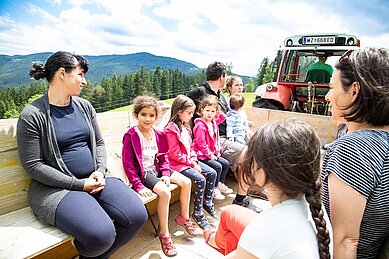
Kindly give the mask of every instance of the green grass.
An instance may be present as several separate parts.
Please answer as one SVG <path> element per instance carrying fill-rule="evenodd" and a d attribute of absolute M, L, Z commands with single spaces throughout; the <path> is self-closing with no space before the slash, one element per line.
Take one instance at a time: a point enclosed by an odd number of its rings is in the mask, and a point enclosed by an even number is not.
<path fill-rule="evenodd" d="M 255 93 L 253 92 L 249 92 L 251 93 L 243 93 L 243 95 L 245 98 L 245 106 L 247 106 L 251 107 L 252 105 L 252 103 L 255 99 Z M 132 109 L 132 105 L 129 105 L 125 106 L 111 110 L 108 112 L 126 111 L 128 111 Z M 164 103 L 171 105 L 174 99 L 175 98 L 170 98 L 172 99 L 163 100 Z"/>

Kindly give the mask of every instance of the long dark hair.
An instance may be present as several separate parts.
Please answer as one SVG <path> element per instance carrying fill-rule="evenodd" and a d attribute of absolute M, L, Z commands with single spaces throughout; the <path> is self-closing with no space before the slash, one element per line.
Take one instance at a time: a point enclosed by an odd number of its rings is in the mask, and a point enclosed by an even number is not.
<path fill-rule="evenodd" d="M 58 51 L 49 57 L 44 64 L 38 62 L 34 63 L 32 68 L 29 71 L 29 76 L 37 80 L 44 78 L 49 82 L 51 82 L 56 72 L 60 68 L 64 68 L 67 73 L 71 72 L 75 68 L 78 66 L 82 68 L 86 74 L 89 68 L 89 64 L 87 60 L 82 56 L 63 51 Z"/>
<path fill-rule="evenodd" d="M 187 125 L 182 122 L 179 117 L 179 113 L 185 111 L 187 108 L 192 107 L 196 108 L 195 104 L 192 99 L 184 95 L 178 95 L 174 100 L 171 107 L 171 113 L 170 118 L 168 123 L 171 122 L 175 123 L 178 127 L 181 132 L 183 126 L 189 128 L 190 128 L 190 125 Z"/>
<path fill-rule="evenodd" d="M 312 127 L 304 122 L 291 119 L 281 121 L 273 121 L 268 123 L 258 130 L 250 140 L 242 162 L 238 168 L 241 175 L 241 179 L 248 185 L 255 185 L 254 170 L 261 168 L 264 172 L 264 185 L 270 182 L 282 190 L 284 194 L 291 198 L 295 198 L 304 193 L 309 206 L 313 220 L 317 230 L 317 235 L 320 259 L 330 258 L 329 247 L 330 240 L 321 204 L 321 184 L 319 179 L 320 171 L 320 140 Z M 252 168 L 255 164 L 258 168 Z"/>

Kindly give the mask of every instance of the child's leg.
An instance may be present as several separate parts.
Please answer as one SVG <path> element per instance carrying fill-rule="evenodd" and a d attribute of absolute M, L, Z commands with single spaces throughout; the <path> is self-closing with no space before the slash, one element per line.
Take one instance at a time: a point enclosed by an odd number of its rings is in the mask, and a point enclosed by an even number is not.
<path fill-rule="evenodd" d="M 170 178 L 172 183 L 175 183 L 181 187 L 180 196 L 180 201 L 181 215 L 186 219 L 190 218 L 189 217 L 189 209 L 191 190 L 191 180 L 187 177 L 179 172 L 173 171 Z"/>
<path fill-rule="evenodd" d="M 220 163 L 216 160 L 207 159 L 205 160 L 201 160 L 201 162 L 205 164 L 215 170 L 217 174 L 216 176 L 215 183 L 215 187 L 217 187 L 219 181 L 221 176 L 223 167 L 222 167 L 221 163 Z"/>
<path fill-rule="evenodd" d="M 159 197 L 159 199 L 157 207 L 157 211 L 160 228 L 160 234 L 164 234 L 162 235 L 167 236 L 169 235 L 168 224 L 169 204 L 171 197 L 171 193 L 169 188 L 161 181 L 160 181 L 153 187 L 153 192 L 157 193 Z"/>
<path fill-rule="evenodd" d="M 206 176 L 206 183 L 204 195 L 204 202 L 207 206 L 211 206 L 213 205 L 212 201 L 215 184 L 217 175 L 216 171 L 210 167 L 205 164 L 201 162 L 199 162 L 199 164 L 202 170 L 202 174 Z"/>
<path fill-rule="evenodd" d="M 219 180 L 219 182 L 225 183 L 226 176 L 229 168 L 229 164 L 228 160 L 227 160 L 224 158 L 220 156 L 217 161 L 221 166 L 221 168 L 222 166 L 220 175 Z M 217 181 L 216 185 L 216 187 L 218 183 Z"/>
<path fill-rule="evenodd" d="M 196 181 L 195 182 L 194 204 L 194 210 L 195 214 L 199 215 L 203 215 L 203 210 L 202 212 L 203 204 L 203 199 L 206 181 L 205 177 L 200 173 L 194 169 L 193 168 L 189 168 L 187 169 L 182 171 L 181 173 L 192 180 Z"/>

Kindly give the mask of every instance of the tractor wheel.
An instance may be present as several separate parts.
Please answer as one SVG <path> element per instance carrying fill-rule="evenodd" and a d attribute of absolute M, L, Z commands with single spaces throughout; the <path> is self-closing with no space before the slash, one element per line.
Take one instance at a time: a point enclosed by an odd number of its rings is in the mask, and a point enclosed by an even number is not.
<path fill-rule="evenodd" d="M 260 108 L 271 109 L 275 110 L 279 110 L 279 108 L 274 104 L 271 101 L 262 99 L 261 97 L 257 96 L 255 100 L 252 104 L 253 107 Z"/>

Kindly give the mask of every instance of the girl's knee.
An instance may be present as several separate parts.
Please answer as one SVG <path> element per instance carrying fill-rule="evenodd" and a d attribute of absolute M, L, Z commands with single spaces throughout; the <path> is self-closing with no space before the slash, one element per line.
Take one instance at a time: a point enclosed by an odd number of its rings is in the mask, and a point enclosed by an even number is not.
<path fill-rule="evenodd" d="M 206 180 L 206 178 L 205 177 L 201 175 L 201 177 L 199 177 L 199 178 L 195 180 L 195 184 L 199 186 L 205 186 Z"/>
<path fill-rule="evenodd" d="M 185 178 L 185 180 L 184 178 L 180 185 L 181 188 L 186 189 L 191 188 L 191 180 L 189 178 Z"/>
<path fill-rule="evenodd" d="M 217 172 L 221 172 L 223 167 L 222 166 L 220 163 L 216 165 L 212 168 Z"/>
<path fill-rule="evenodd" d="M 215 170 L 211 170 L 211 172 L 210 170 L 207 176 L 207 178 L 211 178 L 215 179 L 217 176 L 217 172 Z"/>
<path fill-rule="evenodd" d="M 170 189 L 166 186 L 166 188 L 160 189 L 158 193 L 159 199 L 162 200 L 166 200 L 170 201 L 171 197 L 171 193 Z"/>

